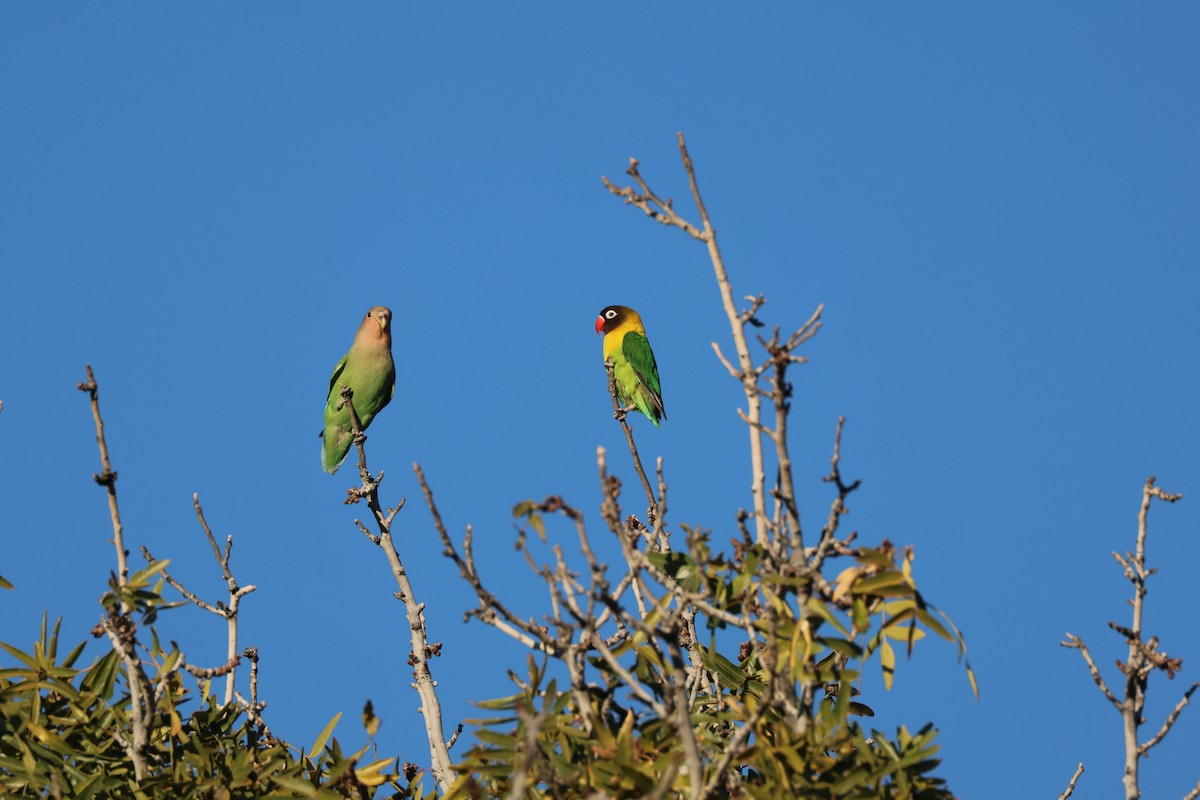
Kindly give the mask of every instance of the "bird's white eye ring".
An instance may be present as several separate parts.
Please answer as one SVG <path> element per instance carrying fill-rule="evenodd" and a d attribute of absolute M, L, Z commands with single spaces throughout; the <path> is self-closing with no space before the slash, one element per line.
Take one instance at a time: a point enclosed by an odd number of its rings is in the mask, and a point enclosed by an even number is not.
<path fill-rule="evenodd" d="M 616 310 L 610 309 L 605 314 L 606 319 L 614 319 L 617 315 Z"/>

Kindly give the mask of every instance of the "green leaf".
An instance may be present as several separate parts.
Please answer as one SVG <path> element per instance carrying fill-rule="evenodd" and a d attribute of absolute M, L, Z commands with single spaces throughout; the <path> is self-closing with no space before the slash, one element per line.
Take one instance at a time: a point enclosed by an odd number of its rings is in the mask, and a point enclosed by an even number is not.
<path fill-rule="evenodd" d="M 948 641 L 955 641 L 955 637 L 934 617 L 923 608 L 917 607 L 915 610 L 916 615 L 924 625 L 932 630 L 944 639 Z"/>
<path fill-rule="evenodd" d="M 899 586 L 906 586 L 905 577 L 900 572 L 888 571 L 881 574 L 856 580 L 853 585 L 851 591 L 856 594 L 880 594 L 881 590 Z"/>
<path fill-rule="evenodd" d="M 343 713 L 338 711 L 319 735 L 309 751 L 315 757 L 323 751 L 325 745 L 340 719 Z"/>
<path fill-rule="evenodd" d="M 727 688 L 736 690 L 742 686 L 747 676 L 739 667 L 727 658 L 714 650 L 700 646 L 700 656 L 702 664 L 710 671 L 717 673 L 721 684 Z"/>
<path fill-rule="evenodd" d="M 364 727 L 368 736 L 373 738 L 377 734 L 381 724 L 380 718 L 375 714 L 372 702 L 368 699 L 365 704 L 362 715 Z"/>
<path fill-rule="evenodd" d="M 889 625 L 883 629 L 883 633 L 888 637 L 897 641 L 907 642 L 910 638 L 910 629 L 897 625 Z M 918 628 L 911 630 L 911 641 L 919 641 L 925 636 L 925 632 Z"/>
<path fill-rule="evenodd" d="M 871 717 L 875 716 L 874 712 L 870 707 L 852 700 L 848 705 L 848 712 L 853 715 Z"/>
<path fill-rule="evenodd" d="M 272 778 L 272 782 L 277 785 L 288 790 L 306 797 L 315 797 L 317 794 L 317 789 L 310 783 L 301 779 L 281 776 L 276 776 Z"/>
<path fill-rule="evenodd" d="M 823 601 L 819 600 L 814 597 L 808 600 L 805 607 L 808 615 L 817 617 L 826 621 L 833 625 L 836 629 L 844 635 L 849 636 L 850 634 L 844 625 L 826 605 Z"/>
<path fill-rule="evenodd" d="M 538 504 L 531 500 L 526 500 L 516 504 L 513 509 L 513 514 L 514 518 L 518 518 L 525 517 L 533 528 L 543 543 L 547 541 L 544 522 L 541 516 L 537 512 L 539 507 Z"/>
<path fill-rule="evenodd" d="M 832 650 L 840 654 L 853 658 L 859 658 L 862 654 L 862 648 L 855 643 L 835 637 L 819 637 L 818 641 L 824 644 Z"/>
<path fill-rule="evenodd" d="M 2 648 L 15 658 L 25 664 L 32 669 L 37 669 L 36 662 L 34 657 L 4 642 L 0 642 L 0 648 Z"/>
<path fill-rule="evenodd" d="M 885 689 L 889 691 L 892 689 L 896 659 L 894 650 L 886 638 L 881 638 L 879 651 Z"/>
<path fill-rule="evenodd" d="M 128 586 L 139 586 L 149 583 L 149 579 L 163 571 L 170 563 L 170 559 L 163 559 L 151 563 L 146 568 L 135 573 L 128 577 Z"/>
<path fill-rule="evenodd" d="M 530 513 L 528 519 L 530 524 L 538 535 L 540 540 L 544 543 L 547 541 L 544 522 L 541 516 L 536 513 Z"/>
<path fill-rule="evenodd" d="M 646 557 L 654 566 L 674 579 L 684 588 L 690 591 L 698 591 L 701 581 L 701 576 L 693 559 L 683 553 L 673 551 L 668 553 L 647 553 Z"/>
<path fill-rule="evenodd" d="M 853 598 L 851 610 L 851 619 L 855 629 L 861 632 L 865 631 L 869 628 L 870 622 L 870 616 L 865 602 L 862 597 L 857 596 Z"/>

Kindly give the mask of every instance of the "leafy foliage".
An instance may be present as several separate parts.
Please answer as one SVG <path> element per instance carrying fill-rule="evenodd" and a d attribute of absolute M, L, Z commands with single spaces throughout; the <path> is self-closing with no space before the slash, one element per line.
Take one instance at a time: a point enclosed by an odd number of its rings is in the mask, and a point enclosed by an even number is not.
<path fill-rule="evenodd" d="M 147 654 L 160 672 L 151 684 L 163 687 L 156 695 L 149 740 L 150 773 L 138 782 L 128 749 L 132 709 L 128 675 L 117 648 L 110 649 L 85 669 L 77 666 L 87 643 L 80 643 L 59 659 L 59 622 L 50 628 L 44 618 L 41 633 L 30 654 L 8 644 L 0 644 L 15 665 L 0 669 L 0 793 L 7 797 L 116 798 L 256 798 L 427 797 L 419 785 L 400 781 L 397 759 L 366 761 L 370 744 L 353 753 L 344 753 L 338 741 L 330 738 L 336 717 L 306 753 L 272 738 L 237 705 L 220 705 L 207 680 L 199 681 L 198 697 L 185 688 L 177 650 L 162 651 L 155 642 Z M 120 616 L 119 601 L 124 598 L 144 621 L 169 603 L 146 581 L 162 568 L 153 565 L 102 600 L 108 613 Z"/>
<path fill-rule="evenodd" d="M 693 785 L 708 787 L 704 796 L 774 798 L 782 794 L 817 798 L 948 798 L 953 796 L 933 772 L 940 760 L 931 724 L 912 734 L 902 725 L 892 736 L 865 728 L 857 719 L 874 715 L 869 707 L 855 700 L 852 686 L 865 662 L 875 656 L 887 677 L 895 661 L 891 640 L 915 643 L 928 631 L 961 645 L 961 638 L 922 598 L 911 578 L 912 551 L 897 552 L 889 545 L 862 550 L 822 598 L 812 578 L 785 568 L 789 562 L 756 545 L 737 547 L 733 559 L 712 555 L 704 536 L 690 530 L 689 555 L 662 552 L 649 558 L 665 580 L 688 592 L 702 592 L 716 610 L 749 614 L 755 639 L 743 643 L 736 661 L 718 652 L 717 631 L 730 626 L 726 619 L 710 618 L 709 644 L 697 646 L 701 690 L 688 702 L 686 730 L 672 714 L 657 714 L 635 699 L 632 706 L 622 705 L 627 679 L 600 656 L 587 658 L 592 679 L 578 691 L 561 687 L 546 659 L 530 659 L 523 691 L 479 705 L 498 714 L 475 721 L 479 742 L 458 766 L 460 776 L 449 798 L 520 796 L 565 798 L 691 796 Z M 687 636 L 683 629 L 656 626 L 659 648 L 636 637 L 612 652 L 627 661 L 624 676 L 633 676 L 664 704 L 672 695 L 670 663 L 661 656 L 669 637 Z M 702 773 L 693 779 L 684 752 L 694 745 Z M 520 504 L 517 515 L 528 517 L 538 504 Z"/>

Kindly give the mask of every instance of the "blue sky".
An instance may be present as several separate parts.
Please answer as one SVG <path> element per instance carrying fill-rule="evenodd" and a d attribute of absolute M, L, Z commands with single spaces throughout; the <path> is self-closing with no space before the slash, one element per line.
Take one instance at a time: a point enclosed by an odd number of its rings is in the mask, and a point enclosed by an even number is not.
<path fill-rule="evenodd" d="M 386 469 L 385 499 L 409 498 L 398 520 L 403 554 L 444 655 L 434 664 L 449 722 L 477 714 L 466 701 L 507 694 L 506 669 L 524 670 L 524 654 L 490 629 L 460 621 L 473 598 L 443 559 L 410 466 L 421 462 L 455 535 L 472 523 L 486 578 L 533 615 L 542 600 L 513 550 L 512 504 L 560 492 L 600 531 L 594 452 L 602 444 L 630 488 L 635 482 L 610 415 L 593 318 L 605 304 L 627 304 L 642 312 L 660 365 L 669 420 L 660 432 L 634 422 L 642 453 L 666 459 L 671 521 L 703 524 L 727 540 L 737 507 L 750 504 L 739 391 L 709 350 L 729 335 L 704 248 L 620 205 L 600 185 L 637 156 L 651 184 L 690 211 L 673 136 L 685 132 L 738 294 L 766 293 L 765 319 L 796 327 L 822 302 L 826 323 L 799 370 L 793 427 L 804 519 L 817 528 L 830 500 L 825 475 L 837 415 L 847 416 L 842 469 L 864 481 L 846 521 L 867 541 L 914 543 L 921 588 L 965 630 L 983 697 L 976 703 L 949 646 L 922 647 L 887 694 L 873 675 L 863 688 L 882 728 L 938 724 L 950 787 L 966 798 L 1057 795 L 1080 759 L 1088 765 L 1076 797 L 1109 796 L 1120 782 L 1120 726 L 1075 653 L 1057 646 L 1068 630 L 1087 640 L 1112 685 L 1124 648 L 1105 621 L 1127 621 L 1126 586 L 1109 553 L 1132 547 L 1142 480 L 1152 472 L 1184 502 L 1152 511 L 1147 627 L 1185 667 L 1181 679 L 1151 678 L 1147 737 L 1200 671 L 1191 577 L 1200 549 L 1200 425 L 1196 416 L 1200 226 L 1200 7 L 1186 3 L 713 5 L 263 4 L 6 4 L 0 8 L 0 401 L 1 573 L 17 587 L 1 596 L 0 640 L 30 645 L 43 609 L 63 617 L 68 641 L 86 639 L 113 559 L 90 414 L 74 383 L 96 367 L 129 545 L 151 547 L 192 590 L 216 600 L 224 587 L 190 508 L 197 491 L 219 536 L 235 535 L 234 573 L 260 588 L 243 602 L 243 642 L 259 646 L 268 720 L 278 735 L 305 744 L 340 709 L 347 745 L 361 741 L 357 715 L 368 696 L 383 719 L 380 752 L 427 760 L 406 665 L 407 630 L 384 557 L 357 532 L 342 498 L 354 475 L 321 473 L 317 438 L 328 377 L 367 307 L 386 303 L 396 312 L 397 398 L 370 429 L 371 465 Z M 1199 722 L 1190 708 L 1142 770 L 1148 796 L 1179 797 L 1194 785 Z M 225 633 L 214 616 L 189 608 L 164 617 L 159 628 L 198 661 L 219 661 Z"/>

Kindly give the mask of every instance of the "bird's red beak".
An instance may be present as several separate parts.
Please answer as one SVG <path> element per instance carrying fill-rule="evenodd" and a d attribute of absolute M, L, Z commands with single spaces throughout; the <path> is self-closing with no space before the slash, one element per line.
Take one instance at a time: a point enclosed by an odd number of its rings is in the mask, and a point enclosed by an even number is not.
<path fill-rule="evenodd" d="M 603 335 L 603 329 L 605 321 L 603 316 L 598 316 L 596 320 L 595 328 L 597 335 Z"/>

